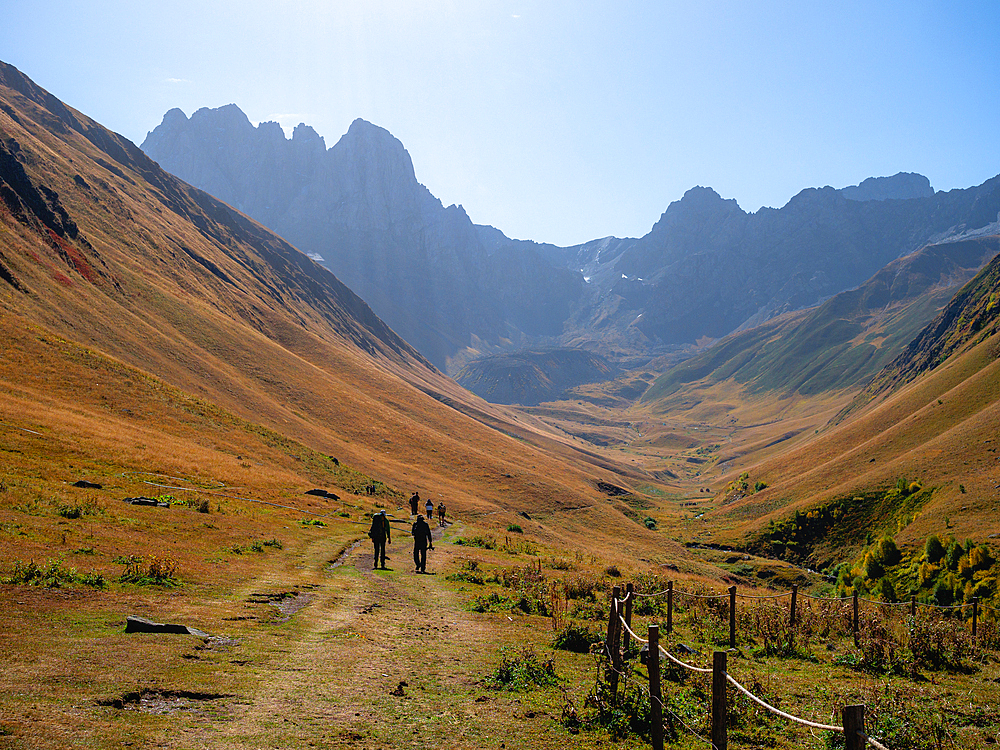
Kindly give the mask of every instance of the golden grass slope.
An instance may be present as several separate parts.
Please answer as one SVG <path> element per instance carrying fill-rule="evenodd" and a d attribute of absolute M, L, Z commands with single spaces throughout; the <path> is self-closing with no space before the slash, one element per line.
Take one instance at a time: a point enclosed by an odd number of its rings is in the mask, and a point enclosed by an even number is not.
<path fill-rule="evenodd" d="M 912 518 L 870 518 L 872 531 L 896 534 L 899 542 L 919 546 L 928 535 L 950 528 L 955 535 L 981 542 L 1000 533 L 1000 365 L 1000 339 L 995 332 L 877 404 L 873 404 L 849 420 L 826 429 L 814 439 L 750 468 L 751 479 L 767 482 L 767 489 L 715 510 L 717 520 L 732 530 L 724 534 L 733 539 L 760 531 L 769 521 L 783 518 L 795 510 L 805 510 L 838 498 L 851 497 L 875 489 L 889 489 L 900 477 L 935 489 L 929 502 Z"/>

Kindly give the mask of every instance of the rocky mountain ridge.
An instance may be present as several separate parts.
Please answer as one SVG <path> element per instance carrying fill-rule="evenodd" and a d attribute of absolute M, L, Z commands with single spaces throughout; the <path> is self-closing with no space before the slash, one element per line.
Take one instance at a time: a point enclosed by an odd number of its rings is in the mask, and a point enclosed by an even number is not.
<path fill-rule="evenodd" d="M 410 157 L 400 142 L 385 130 L 358 118 L 331 149 L 309 126 L 299 125 L 288 140 L 275 122 L 254 127 L 234 104 L 214 110 L 200 109 L 190 119 L 173 109 L 143 143 L 143 149 L 169 170 L 261 221 L 331 270 L 371 305 L 382 318 L 443 370 L 453 357 L 468 347 L 515 348 L 528 341 L 560 334 L 571 303 L 584 287 L 578 274 L 546 264 L 531 247 L 505 242 L 487 249 L 461 205 L 445 207 L 416 179 Z"/>

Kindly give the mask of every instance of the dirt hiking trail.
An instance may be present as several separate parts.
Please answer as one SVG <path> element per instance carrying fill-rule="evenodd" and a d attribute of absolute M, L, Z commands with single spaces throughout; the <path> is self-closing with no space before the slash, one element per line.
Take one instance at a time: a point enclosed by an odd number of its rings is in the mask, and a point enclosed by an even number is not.
<path fill-rule="evenodd" d="M 310 591 L 311 600 L 282 626 L 273 631 L 270 650 L 253 665 L 257 676 L 255 691 L 233 702 L 231 716 L 206 731 L 204 724 L 179 732 L 177 747 L 234 748 L 403 748 L 502 748 L 519 746 L 513 738 L 524 732 L 532 735 L 531 747 L 560 747 L 569 736 L 544 712 L 520 711 L 518 695 L 488 690 L 480 682 L 497 660 L 497 619 L 511 627 L 512 617 L 476 615 L 446 581 L 442 571 L 462 549 L 441 543 L 441 528 L 433 528 L 435 549 L 428 552 L 428 574 L 414 574 L 410 531 L 394 524 L 386 570 L 373 570 L 372 546 L 367 538 L 348 550 L 335 568 L 326 563 L 325 580 Z"/>

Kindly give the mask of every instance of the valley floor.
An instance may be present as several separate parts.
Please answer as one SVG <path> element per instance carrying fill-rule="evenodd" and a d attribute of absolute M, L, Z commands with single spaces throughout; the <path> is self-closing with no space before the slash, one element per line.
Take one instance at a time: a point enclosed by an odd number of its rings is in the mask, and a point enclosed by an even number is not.
<path fill-rule="evenodd" d="M 413 574 L 408 524 L 396 527 L 387 570 L 374 570 L 368 539 L 340 540 L 321 533 L 299 547 L 271 555 L 252 578 L 235 577 L 215 591 L 135 591 L 115 592 L 0 585 L 0 748 L 18 748 L 475 748 L 650 747 L 638 736 L 614 741 L 604 728 L 570 730 L 562 720 L 567 707 L 586 713 L 585 698 L 595 685 L 595 656 L 553 650 L 551 620 L 504 607 L 492 612 L 473 611 L 470 602 L 489 588 L 448 573 L 498 565 L 535 565 L 529 557 L 453 544 L 467 530 L 460 523 L 436 531 L 437 545 L 429 554 L 429 575 Z M 931 673 L 930 680 L 860 674 L 825 657 L 758 659 L 743 637 L 729 667 L 744 683 L 785 709 L 824 722 L 834 721 L 838 707 L 857 700 L 885 712 L 913 711 L 915 727 L 944 709 L 967 725 L 946 747 L 976 747 L 1000 731 L 994 710 L 999 701 L 1000 666 L 995 653 L 982 652 L 978 668 L 967 674 Z M 767 716 L 745 701 L 735 704 L 731 747 L 828 748 L 827 738 Z M 693 679 L 665 683 L 665 700 L 691 727 L 676 722 L 675 748 L 699 747 L 707 728 L 705 686 Z M 488 687 L 487 680 L 506 656 L 529 653 L 551 661 L 559 684 L 512 691 Z M 209 630 L 213 636 L 124 633 L 126 611 Z M 701 663 L 716 636 L 705 623 L 675 636 L 701 649 L 688 659 Z M 813 633 L 813 652 L 849 653 L 851 645 L 833 637 L 825 641 Z M 635 617 L 636 630 L 663 617 Z"/>

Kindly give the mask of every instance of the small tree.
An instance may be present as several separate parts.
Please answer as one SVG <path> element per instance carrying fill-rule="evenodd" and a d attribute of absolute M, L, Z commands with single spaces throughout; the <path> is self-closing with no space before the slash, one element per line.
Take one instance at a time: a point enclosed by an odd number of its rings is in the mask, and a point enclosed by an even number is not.
<path fill-rule="evenodd" d="M 927 537 L 925 544 L 925 554 L 928 562 L 933 563 L 937 563 L 944 557 L 945 549 L 941 541 L 937 535 L 932 534 Z"/>
<path fill-rule="evenodd" d="M 878 548 L 878 555 L 881 562 L 887 566 L 892 566 L 898 564 L 901 559 L 901 554 L 893 538 L 891 537 L 884 537 L 879 541 Z"/>

